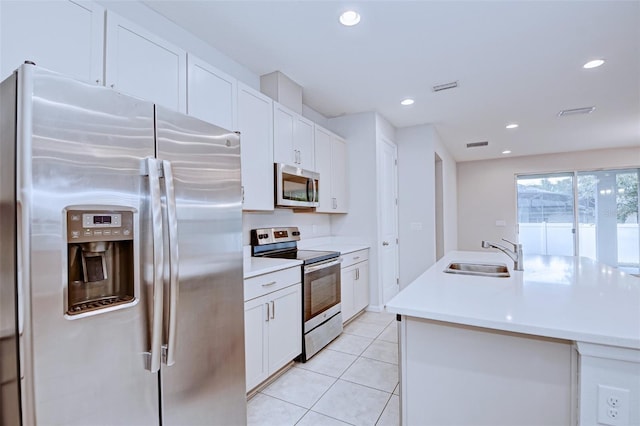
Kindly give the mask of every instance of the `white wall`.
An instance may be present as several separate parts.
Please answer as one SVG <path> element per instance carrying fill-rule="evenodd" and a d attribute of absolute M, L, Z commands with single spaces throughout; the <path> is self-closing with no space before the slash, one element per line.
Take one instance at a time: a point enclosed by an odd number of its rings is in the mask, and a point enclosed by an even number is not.
<path fill-rule="evenodd" d="M 611 168 L 640 167 L 640 151 L 636 148 L 611 149 L 508 158 L 457 163 L 458 192 L 458 247 L 462 250 L 481 250 L 480 245 L 482 240 L 499 241 L 502 237 L 515 242 L 517 229 L 517 208 L 515 174 L 540 173 Z M 496 220 L 503 220 L 507 223 L 505 227 L 496 226 Z"/>
<path fill-rule="evenodd" d="M 441 142 L 433 125 L 421 125 L 397 130 L 396 135 L 398 146 L 399 200 L 399 239 L 400 287 L 404 288 L 433 264 L 436 260 L 435 246 L 436 242 L 435 217 L 435 153 L 442 159 L 443 179 L 443 216 L 444 253 L 457 248 L 457 230 L 456 163 Z"/>

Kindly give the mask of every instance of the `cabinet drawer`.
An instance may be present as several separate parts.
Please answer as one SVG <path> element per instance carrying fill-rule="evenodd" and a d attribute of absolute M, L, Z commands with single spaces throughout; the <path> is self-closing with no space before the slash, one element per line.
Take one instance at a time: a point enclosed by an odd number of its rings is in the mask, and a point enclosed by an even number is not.
<path fill-rule="evenodd" d="M 293 284 L 301 282 L 301 270 L 299 266 L 294 267 L 275 272 L 265 274 L 250 278 L 244 279 L 244 300 L 246 301 L 281 289 Z"/>
<path fill-rule="evenodd" d="M 368 255 L 369 249 L 365 249 L 342 255 L 342 259 L 343 259 L 341 267 L 344 268 L 348 267 L 356 263 L 362 262 L 368 259 Z"/>

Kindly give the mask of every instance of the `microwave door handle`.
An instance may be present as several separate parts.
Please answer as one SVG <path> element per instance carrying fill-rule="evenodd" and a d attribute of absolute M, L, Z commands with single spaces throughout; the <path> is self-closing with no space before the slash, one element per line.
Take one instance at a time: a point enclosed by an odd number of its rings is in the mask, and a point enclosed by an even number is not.
<path fill-rule="evenodd" d="M 156 159 L 151 158 L 147 158 L 146 165 L 146 172 L 148 176 L 149 184 L 149 191 L 151 210 L 151 214 L 153 258 L 153 284 L 152 291 L 153 293 L 151 331 L 151 345 L 149 353 L 149 361 L 148 368 L 153 374 L 160 370 L 161 359 L 163 312 L 163 243 L 162 220 L 161 200 L 159 178 L 159 165 Z"/>
<path fill-rule="evenodd" d="M 167 344 L 165 348 L 164 359 L 166 365 L 170 366 L 175 363 L 175 350 L 177 330 L 178 305 L 179 283 L 179 271 L 178 267 L 179 263 L 178 246 L 178 227 L 176 210 L 175 189 L 171 162 L 164 160 L 162 163 L 164 178 L 168 229 L 169 265 L 169 315 Z"/>
<path fill-rule="evenodd" d="M 319 200 L 318 192 L 317 181 L 315 178 L 312 178 L 313 186 L 313 200 L 314 202 L 318 202 Z"/>

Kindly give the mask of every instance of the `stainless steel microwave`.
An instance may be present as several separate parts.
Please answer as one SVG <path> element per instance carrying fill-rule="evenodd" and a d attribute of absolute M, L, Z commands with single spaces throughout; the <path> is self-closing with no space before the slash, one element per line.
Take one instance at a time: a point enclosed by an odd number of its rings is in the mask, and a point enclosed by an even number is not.
<path fill-rule="evenodd" d="M 275 163 L 275 202 L 277 207 L 305 208 L 318 207 L 319 174 L 318 173 L 281 163 Z"/>

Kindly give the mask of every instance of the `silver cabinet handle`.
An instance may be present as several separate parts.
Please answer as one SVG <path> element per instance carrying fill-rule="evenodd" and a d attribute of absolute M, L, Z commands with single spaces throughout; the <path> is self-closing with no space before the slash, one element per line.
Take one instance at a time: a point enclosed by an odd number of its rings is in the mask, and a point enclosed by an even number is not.
<path fill-rule="evenodd" d="M 389 242 L 387 241 L 383 241 L 382 245 L 384 246 L 388 246 L 389 244 Z"/>
<path fill-rule="evenodd" d="M 360 259 L 360 256 L 354 256 L 353 259 L 354 261 Z"/>
<path fill-rule="evenodd" d="M 271 301 L 271 315 L 270 319 L 275 319 L 275 302 L 273 301 Z"/>
<path fill-rule="evenodd" d="M 270 318 L 270 305 L 269 303 L 265 303 L 266 307 L 266 315 L 265 322 L 268 322 Z"/>
<path fill-rule="evenodd" d="M 359 280 L 359 268 L 356 268 L 356 280 Z"/>
<path fill-rule="evenodd" d="M 266 287 L 271 286 L 277 283 L 277 281 L 272 281 L 270 282 L 261 284 L 263 285 L 261 286 Z"/>
<path fill-rule="evenodd" d="M 162 310 L 163 306 L 163 242 L 162 219 L 161 200 L 159 180 L 159 165 L 156 159 L 151 158 L 147 158 L 146 165 L 146 171 L 148 175 L 151 210 L 153 258 L 153 308 L 151 326 L 151 345 L 149 353 L 149 370 L 153 373 L 158 372 L 160 368 L 161 358 L 163 314 Z"/>
<path fill-rule="evenodd" d="M 332 198 L 332 207 L 333 209 L 337 209 L 337 200 L 336 198 Z"/>
<path fill-rule="evenodd" d="M 164 178 L 168 232 L 169 262 L 169 310 L 168 333 L 166 349 L 165 363 L 170 366 L 175 363 L 175 351 L 177 329 L 178 307 L 179 283 L 179 263 L 178 240 L 178 225 L 176 209 L 175 190 L 174 182 L 171 163 L 165 160 L 162 163 Z"/>

